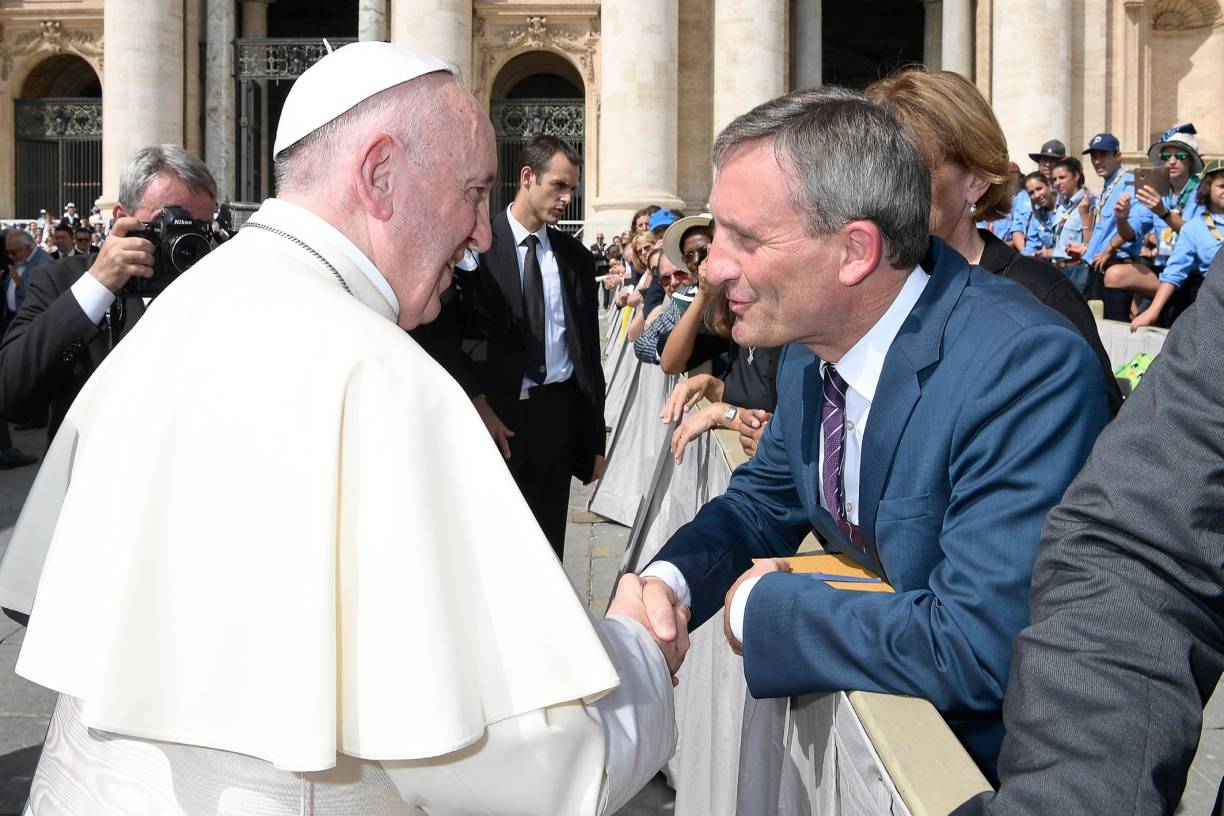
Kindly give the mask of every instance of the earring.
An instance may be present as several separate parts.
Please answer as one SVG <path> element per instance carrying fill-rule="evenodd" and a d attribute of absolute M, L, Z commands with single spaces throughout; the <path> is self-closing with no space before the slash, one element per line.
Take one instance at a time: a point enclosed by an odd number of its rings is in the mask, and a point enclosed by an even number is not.
<path fill-rule="evenodd" d="M 975 214 L 977 210 L 977 206 L 976 203 L 970 203 L 969 208 L 970 215 L 971 214 Z"/>

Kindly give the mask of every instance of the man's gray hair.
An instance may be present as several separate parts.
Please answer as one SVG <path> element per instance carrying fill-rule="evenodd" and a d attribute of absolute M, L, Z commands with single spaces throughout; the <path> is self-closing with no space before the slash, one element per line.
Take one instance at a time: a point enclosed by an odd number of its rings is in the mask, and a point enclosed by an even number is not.
<path fill-rule="evenodd" d="M 388 88 L 364 100 L 284 150 L 274 160 L 274 177 L 277 191 L 316 191 L 328 189 L 339 160 L 379 127 L 390 128 L 407 146 L 411 160 L 418 166 L 429 168 L 436 157 L 438 142 L 450 136 L 440 125 L 440 119 L 449 112 L 438 109 L 434 102 L 437 91 L 442 85 L 459 81 L 455 72 L 436 71 Z"/>
<path fill-rule="evenodd" d="M 120 173 L 118 202 L 130 214 L 140 208 L 145 192 L 156 177 L 165 174 L 175 176 L 194 191 L 207 193 L 215 200 L 217 196 L 217 183 L 203 161 L 177 144 L 162 144 L 141 148 L 124 165 Z"/>
<path fill-rule="evenodd" d="M 35 247 L 37 242 L 36 241 L 32 234 L 23 229 L 13 228 L 8 231 L 8 233 L 14 235 L 22 245 L 29 247 Z"/>
<path fill-rule="evenodd" d="M 834 86 L 793 92 L 764 103 L 735 119 L 718 135 L 713 148 L 713 165 L 719 169 L 739 148 L 768 138 L 781 167 L 793 177 L 790 192 L 799 211 L 804 213 L 811 236 L 829 235 L 855 220 L 869 220 L 882 230 L 889 263 L 897 268 L 913 268 L 925 255 L 928 239 L 931 186 L 928 166 L 903 129 L 884 109 L 859 92 Z"/>

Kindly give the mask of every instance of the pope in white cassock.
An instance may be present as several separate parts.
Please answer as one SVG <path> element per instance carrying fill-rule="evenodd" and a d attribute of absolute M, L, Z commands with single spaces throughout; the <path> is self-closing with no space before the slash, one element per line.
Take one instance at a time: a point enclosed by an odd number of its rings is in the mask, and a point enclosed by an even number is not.
<path fill-rule="evenodd" d="M 275 144 L 279 190 L 237 235 L 175 282 L 101 366 L 77 399 L 48 453 L 0 570 L 0 604 L 32 613 L 17 673 L 60 694 L 27 808 L 29 814 L 597 814 L 616 810 L 661 767 L 675 745 L 671 676 L 688 643 L 658 645 L 648 633 L 638 578 L 624 578 L 609 617 L 593 627 L 465 394 L 403 331 L 435 317 L 454 261 L 491 243 L 485 199 L 496 175 L 491 123 L 443 62 L 403 46 L 366 42 L 343 47 L 307 70 L 288 94 Z"/>

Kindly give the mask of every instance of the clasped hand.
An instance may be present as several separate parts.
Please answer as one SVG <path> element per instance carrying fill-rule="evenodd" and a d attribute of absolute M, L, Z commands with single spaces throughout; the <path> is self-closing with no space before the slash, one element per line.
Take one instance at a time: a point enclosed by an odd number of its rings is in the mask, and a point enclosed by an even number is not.
<path fill-rule="evenodd" d="M 675 594 L 665 582 L 655 578 L 643 579 L 633 574 L 626 574 L 619 581 L 614 598 L 606 614 L 626 616 L 636 621 L 652 634 L 667 664 L 673 686 L 678 685 L 677 673 L 689 648 L 688 624 L 690 619 L 690 609 L 676 599 Z"/>

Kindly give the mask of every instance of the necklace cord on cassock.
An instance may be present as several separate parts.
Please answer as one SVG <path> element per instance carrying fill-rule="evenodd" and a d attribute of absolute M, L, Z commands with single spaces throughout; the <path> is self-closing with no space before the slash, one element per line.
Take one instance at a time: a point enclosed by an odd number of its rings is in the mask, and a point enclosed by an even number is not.
<path fill-rule="evenodd" d="M 247 222 L 243 228 L 256 228 L 264 230 L 279 236 L 301 247 L 325 266 L 333 275 L 348 294 L 353 295 L 351 288 L 337 269 L 322 255 L 299 238 L 289 233 L 258 222 Z"/>

